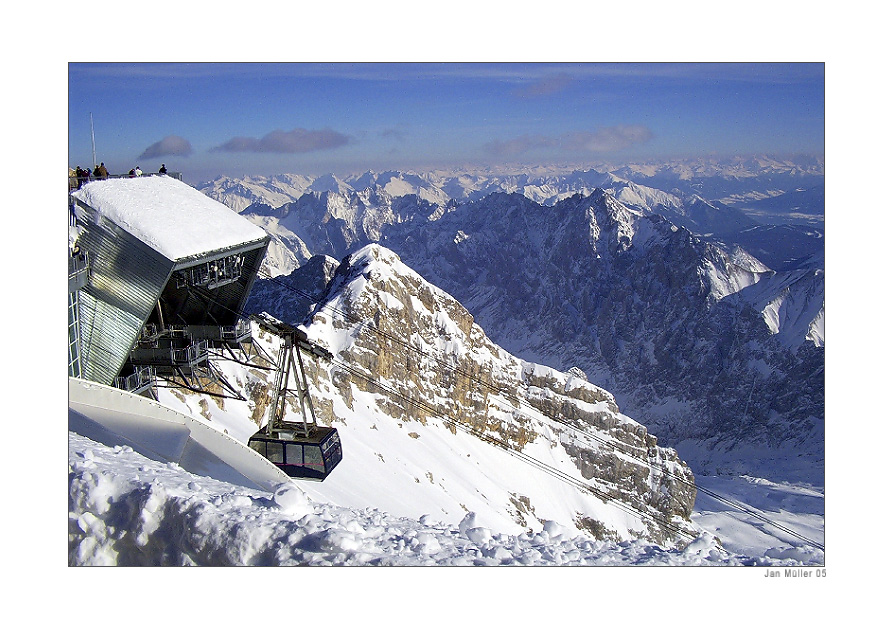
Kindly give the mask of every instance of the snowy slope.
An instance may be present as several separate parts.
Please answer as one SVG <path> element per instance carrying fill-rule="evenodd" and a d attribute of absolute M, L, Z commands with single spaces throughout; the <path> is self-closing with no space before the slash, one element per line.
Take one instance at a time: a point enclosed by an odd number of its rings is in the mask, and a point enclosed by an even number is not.
<path fill-rule="evenodd" d="M 119 389 L 69 377 L 68 400 L 69 413 L 68 428 L 83 436 L 121 446 L 127 446 L 150 457 L 175 464 L 188 471 L 213 477 L 218 480 L 262 490 L 270 490 L 288 479 L 276 466 L 245 445 L 250 433 L 229 432 L 228 428 L 217 426 L 212 427 L 200 418 L 178 412 L 151 399 Z"/>
<path fill-rule="evenodd" d="M 258 176 L 238 178 L 222 177 L 200 184 L 197 188 L 212 198 L 218 200 L 239 213 L 252 204 L 264 204 L 276 208 L 300 197 L 313 184 L 313 178 L 301 175 L 286 175 L 271 177 Z"/>
<path fill-rule="evenodd" d="M 303 195 L 298 199 L 274 209 L 264 204 L 254 204 L 243 210 L 243 216 L 263 227 L 271 236 L 270 252 L 264 264 L 264 273 L 271 276 L 286 275 L 304 263 L 313 255 L 327 255 L 340 259 L 350 251 L 381 239 L 383 229 L 415 219 L 432 220 L 446 211 L 446 206 L 429 203 L 414 195 L 393 196 L 381 187 L 373 187 L 354 192 L 314 191 Z"/>
<path fill-rule="evenodd" d="M 326 297 L 320 301 L 307 329 L 311 338 L 334 354 L 332 364 L 307 361 L 317 418 L 338 428 L 346 456 L 326 481 L 307 490 L 313 498 L 356 508 L 372 505 L 396 515 L 417 518 L 427 513 L 457 524 L 470 510 L 486 526 L 505 533 L 537 532 L 544 520 L 554 520 L 576 534 L 587 532 L 615 540 L 646 538 L 668 545 L 685 543 L 692 531 L 689 516 L 694 500 L 693 477 L 671 449 L 660 448 L 644 427 L 619 412 L 611 394 L 576 376 L 517 360 L 490 342 L 463 307 L 448 295 L 430 285 L 384 248 L 370 245 L 343 263 L 331 279 Z M 187 413 L 199 414 L 231 434 L 249 435 L 265 421 L 267 375 L 231 361 L 216 362 L 229 381 L 244 391 L 248 401 L 227 401 L 162 389 L 161 401 Z M 291 302 L 281 301 L 278 316 L 303 318 L 304 310 L 291 311 Z M 258 334 L 258 343 L 269 345 L 267 353 L 275 357 L 275 341 Z"/>
<path fill-rule="evenodd" d="M 810 548 L 780 543 L 775 537 L 769 537 L 765 554 L 728 553 L 712 534 L 704 532 L 683 549 L 668 549 L 643 541 L 622 542 L 598 541 L 588 536 L 575 536 L 555 522 L 547 522 L 535 533 L 507 534 L 481 525 L 473 513 L 452 524 L 433 514 L 416 519 L 395 516 L 374 507 L 358 509 L 311 500 L 307 494 L 308 484 L 285 483 L 273 492 L 256 491 L 188 473 L 177 466 L 150 459 L 125 446 L 108 446 L 69 432 L 68 557 L 69 566 L 131 565 L 136 566 L 492 566 L 504 565 L 531 566 L 589 565 L 594 566 L 716 566 L 763 565 L 795 567 L 805 563 L 822 563 L 822 553 Z M 739 520 L 724 518 L 717 511 L 703 514 L 713 530 L 740 526 Z"/>
<path fill-rule="evenodd" d="M 817 347 L 824 347 L 825 330 L 825 275 L 821 269 L 814 270 L 805 268 L 776 274 L 768 280 L 741 292 L 740 296 L 760 311 L 772 335 L 787 347 L 797 348 L 802 337 Z"/>

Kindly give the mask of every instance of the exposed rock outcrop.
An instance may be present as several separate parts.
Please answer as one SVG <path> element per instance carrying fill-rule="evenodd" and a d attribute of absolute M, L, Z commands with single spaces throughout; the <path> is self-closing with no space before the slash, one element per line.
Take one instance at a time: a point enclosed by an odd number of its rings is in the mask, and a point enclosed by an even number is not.
<path fill-rule="evenodd" d="M 673 450 L 661 447 L 645 427 L 620 413 L 612 394 L 578 376 L 519 360 L 491 342 L 469 312 L 458 301 L 429 283 L 402 263 L 395 253 L 373 244 L 344 259 L 307 324 L 310 337 L 325 345 L 336 356 L 332 364 L 308 364 L 312 381 L 319 384 L 320 393 L 316 411 L 322 422 L 337 424 L 344 421 L 326 399 L 339 398 L 349 406 L 357 392 L 373 393 L 380 413 L 409 431 L 412 423 L 438 422 L 451 431 L 466 431 L 530 460 L 530 473 L 541 463 L 541 453 L 550 450 L 549 457 L 568 464 L 552 471 L 594 491 L 595 496 L 620 507 L 636 521 L 639 535 L 660 542 L 677 540 L 679 531 L 687 530 L 695 496 L 694 476 Z M 577 515 L 579 525 L 602 536 L 616 537 L 616 525 L 597 512 Z M 517 496 L 526 496 L 522 478 L 509 490 Z M 287 313 L 272 313 L 284 319 Z"/>

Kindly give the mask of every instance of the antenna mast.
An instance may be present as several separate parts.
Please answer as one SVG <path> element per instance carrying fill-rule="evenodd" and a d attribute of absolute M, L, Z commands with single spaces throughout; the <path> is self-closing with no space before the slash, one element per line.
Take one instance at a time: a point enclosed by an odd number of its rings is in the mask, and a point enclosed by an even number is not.
<path fill-rule="evenodd" d="M 90 112 L 91 135 L 92 149 L 92 164 L 95 165 L 96 163 L 96 156 L 95 139 L 93 125 L 93 119 L 92 112 Z"/>

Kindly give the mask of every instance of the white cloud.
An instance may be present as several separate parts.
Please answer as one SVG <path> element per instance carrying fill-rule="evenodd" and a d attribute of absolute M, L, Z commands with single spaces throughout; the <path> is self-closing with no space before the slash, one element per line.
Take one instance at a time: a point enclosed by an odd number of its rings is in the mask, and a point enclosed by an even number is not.
<path fill-rule="evenodd" d="M 301 153 L 336 148 L 349 143 L 350 137 L 330 129 L 310 130 L 296 128 L 291 131 L 274 130 L 261 138 L 241 137 L 236 137 L 215 148 L 211 151 L 236 152 L 279 153 Z"/>
<path fill-rule="evenodd" d="M 167 156 L 189 156 L 192 152 L 192 148 L 189 141 L 179 136 L 170 135 L 146 148 L 144 152 L 140 155 L 138 159 L 150 159 Z"/>

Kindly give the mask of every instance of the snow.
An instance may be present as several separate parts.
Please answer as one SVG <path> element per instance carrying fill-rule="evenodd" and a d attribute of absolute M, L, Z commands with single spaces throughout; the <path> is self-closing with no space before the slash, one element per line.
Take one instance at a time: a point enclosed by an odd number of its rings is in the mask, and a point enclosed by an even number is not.
<path fill-rule="evenodd" d="M 666 549 L 645 541 L 608 542 L 581 535 L 555 521 L 545 520 L 540 531 L 507 535 L 472 511 L 456 522 L 431 512 L 418 518 L 399 517 L 372 507 L 347 507 L 312 497 L 326 494 L 327 483 L 286 481 L 270 492 L 243 487 L 187 472 L 175 464 L 145 457 L 128 446 L 108 446 L 68 431 L 69 482 L 68 515 L 69 564 L 83 566 L 113 565 L 314 566 L 473 566 L 519 565 L 664 566 L 797 566 L 823 563 L 823 552 L 747 514 L 733 512 L 708 496 L 698 501 L 695 517 L 704 527 L 702 534 L 683 549 Z M 795 484 L 779 484 L 756 478 L 712 477 L 699 481 L 709 489 L 747 504 L 759 504 L 770 519 L 814 539 L 822 536 L 822 490 Z"/>
<path fill-rule="evenodd" d="M 247 439 L 255 432 L 255 428 L 245 431 L 245 427 L 251 424 L 243 419 L 238 429 L 232 432 L 241 438 L 235 439 L 223 422 L 213 425 L 204 418 L 201 420 L 144 397 L 114 388 L 78 379 L 69 379 L 69 429 L 88 437 L 117 445 L 127 445 L 148 456 L 157 458 L 161 461 L 173 462 L 190 471 L 211 476 L 219 480 L 259 488 L 268 489 L 288 478 L 267 460 L 245 446 Z"/>
<path fill-rule="evenodd" d="M 69 564 L 84 566 L 123 565 L 227 566 L 452 566 L 669 565 L 741 565 L 744 559 L 722 550 L 712 535 L 705 533 L 684 550 L 664 549 L 647 542 L 613 543 L 575 536 L 556 522 L 546 522 L 540 532 L 508 535 L 483 525 L 472 511 L 454 525 L 429 514 L 417 519 L 397 517 L 373 508 L 355 509 L 311 500 L 307 492 L 294 482 L 286 482 L 272 493 L 253 490 L 188 473 L 174 464 L 150 460 L 126 446 L 109 447 L 69 431 Z M 798 559 L 775 558 L 773 564 L 798 565 Z"/>
<path fill-rule="evenodd" d="M 320 382 L 311 385 L 314 401 L 331 400 L 344 447 L 344 460 L 324 482 L 288 481 L 264 491 L 196 473 L 106 435 L 103 444 L 70 430 L 68 443 L 69 471 L 68 560 L 71 565 L 137 564 L 156 565 L 520 566 L 633 565 L 668 566 L 794 566 L 821 564 L 824 556 L 816 547 L 751 523 L 741 526 L 727 511 L 697 504 L 694 522 L 699 535 L 688 544 L 661 546 L 636 537 L 642 526 L 637 516 L 562 484 L 511 455 L 464 432 L 449 430 L 441 419 L 429 418 L 424 422 L 403 421 L 381 414 L 378 395 L 351 387 L 349 402 Z M 244 439 L 253 429 L 249 404 L 237 401 L 213 402 L 160 389 L 163 404 L 193 416 L 199 422 Z M 393 253 L 372 245 L 352 256 L 358 273 L 346 292 L 357 296 L 370 279 L 413 274 Z M 523 453 L 569 475 L 579 472 L 562 451 L 551 448 L 556 435 L 545 428 Z M 782 499 L 771 498 L 769 514 L 793 529 L 803 526 L 812 538 L 822 533 L 822 513 L 784 508 Z M 594 386 L 578 378 L 535 363 L 517 362 L 516 374 L 555 379 L 557 389 Z M 595 514 L 619 534 L 621 542 L 597 540 L 573 523 L 573 514 Z M 353 332 L 315 321 L 309 332 L 325 332 L 324 344 L 335 353 L 353 343 Z M 452 333 L 455 352 L 467 352 L 454 321 L 438 311 L 439 325 Z M 250 370 L 232 362 L 222 363 L 227 381 L 244 383 Z M 511 413 L 512 405 L 501 395 L 490 395 L 491 417 Z M 523 523 L 507 507 L 524 498 L 536 509 Z M 799 486 L 773 487 L 772 493 L 798 494 Z M 606 402 L 579 405 L 580 409 L 607 410 Z M 743 488 L 742 499 L 757 504 L 757 494 Z M 523 498 L 511 493 L 522 479 Z M 617 414 L 619 422 L 635 424 L 631 419 Z M 408 300 L 413 307 L 422 308 L 420 301 Z M 740 493 L 733 485 L 720 489 Z M 431 287 L 442 300 L 447 294 Z"/>
<path fill-rule="evenodd" d="M 823 551 L 801 539 L 806 538 L 823 544 L 824 532 L 824 507 L 825 499 L 822 487 L 801 483 L 780 483 L 749 476 L 712 476 L 699 476 L 696 483 L 707 492 L 701 492 L 697 500 L 695 520 L 706 529 L 721 538 L 725 550 L 746 553 L 759 548 L 766 558 L 795 560 L 804 564 L 823 564 Z M 722 497 L 732 497 L 733 502 L 745 509 L 735 509 L 709 495 L 713 492 Z M 790 535 L 790 529 L 801 537 Z"/>
<path fill-rule="evenodd" d="M 770 332 L 788 347 L 796 347 L 806 340 L 818 347 L 823 347 L 825 342 L 824 335 L 824 273 L 820 270 L 800 269 L 773 275 L 763 282 L 740 294 L 760 311 L 763 319 Z"/>
<path fill-rule="evenodd" d="M 167 176 L 145 176 L 134 178 L 122 178 L 90 182 L 72 195 L 95 209 L 103 216 L 173 261 L 267 238 L 266 232 L 221 203 L 212 199 L 177 179 Z"/>
<path fill-rule="evenodd" d="M 151 565 L 524 566 L 628 565 L 677 566 L 823 565 L 823 551 L 747 514 L 742 518 L 706 495 L 698 499 L 693 517 L 700 535 L 682 548 L 668 548 L 632 537 L 640 522 L 626 514 L 612 514 L 613 523 L 626 519 L 619 531 L 626 539 L 622 542 L 596 540 L 560 517 L 582 503 L 575 491 L 558 491 L 505 454 L 463 434 L 444 431 L 441 423 L 380 423 L 374 395 L 353 389 L 349 403 L 338 397 L 331 402 L 346 425 L 338 427 L 345 440 L 345 459 L 326 482 L 287 481 L 268 492 L 201 475 L 109 439 L 103 444 L 69 430 L 68 560 L 70 565 L 141 564 Z M 716 476 L 700 478 L 705 485 L 764 514 L 769 519 L 823 543 L 822 486 Z M 159 241 L 159 250 L 195 249 L 204 237 L 176 235 L 182 214 L 161 212 L 147 221 L 151 209 L 121 212 L 118 204 L 132 208 L 125 186 L 158 186 L 152 192 L 165 208 L 175 207 L 180 183 L 165 177 L 90 183 L 78 195 L 99 199 L 113 220 Z M 537 518 L 525 528 L 492 506 L 508 502 L 505 490 L 518 475 L 529 475 Z M 230 402 L 212 411 L 211 425 L 244 438 L 249 409 Z M 546 446 L 555 437 L 543 430 L 540 441 L 529 445 L 528 454 L 568 472 L 575 467 Z M 366 276 L 353 287 L 357 292 L 372 274 L 386 274 L 397 268 L 398 258 L 380 266 L 368 247 L 352 257 L 367 264 Z M 244 227 L 228 217 L 242 218 L 225 208 L 226 219 L 213 215 L 219 238 L 243 237 Z M 165 403 L 197 418 L 207 412 L 191 398 L 178 400 L 166 393 Z M 331 329 L 325 343 L 332 351 L 349 346 L 356 331 Z M 566 389 L 582 385 L 581 379 L 528 363 L 535 375 L 563 374 Z M 461 334 L 454 321 L 436 311 L 438 327 L 456 339 Z M 403 308 L 403 303 L 387 292 L 377 293 L 387 309 Z M 220 206 L 195 202 L 195 216 Z M 457 340 L 445 344 L 454 353 L 466 351 Z M 497 417 L 499 397 L 492 395 L 493 417 Z M 747 286 L 747 276 L 727 292 Z M 412 295 L 411 306 L 418 311 L 423 305 Z M 600 410 L 607 403 L 595 403 L 589 410 Z M 234 381 L 244 375 L 226 373 Z M 434 491 L 417 492 L 422 485 Z"/>
<path fill-rule="evenodd" d="M 77 241 L 80 237 L 83 231 L 83 227 L 69 225 L 68 230 L 68 236 L 69 250 L 73 249 Z"/>
<path fill-rule="evenodd" d="M 704 260 L 704 267 L 709 280 L 710 293 L 716 301 L 737 293 L 750 286 L 757 284 L 762 275 L 767 275 L 767 272 L 763 272 L 757 269 L 754 270 L 738 266 L 735 261 L 724 261 L 724 270 L 718 270 L 712 260 Z"/>
<path fill-rule="evenodd" d="M 809 325 L 806 339 L 814 343 L 815 346 L 822 347 L 825 345 L 825 312 L 824 308 L 820 308 L 818 314 Z"/>

